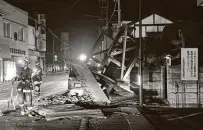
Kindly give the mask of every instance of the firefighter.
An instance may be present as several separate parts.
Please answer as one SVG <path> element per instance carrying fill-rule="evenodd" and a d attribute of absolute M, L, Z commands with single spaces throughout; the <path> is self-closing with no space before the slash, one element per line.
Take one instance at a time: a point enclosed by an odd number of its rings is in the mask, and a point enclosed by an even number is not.
<path fill-rule="evenodd" d="M 17 87 L 17 101 L 21 109 L 21 113 L 22 115 L 29 114 L 29 113 L 32 109 L 32 83 L 31 79 L 32 71 L 29 67 L 29 63 L 28 59 L 25 58 L 22 63 L 22 67 L 20 73 L 14 78 L 13 82 L 17 80 L 20 81 Z"/>
<path fill-rule="evenodd" d="M 42 69 L 39 62 L 37 60 L 36 65 L 36 67 L 33 73 L 32 72 L 32 77 L 34 89 L 34 93 L 32 94 L 39 96 L 40 94 L 40 88 L 42 81 Z"/>

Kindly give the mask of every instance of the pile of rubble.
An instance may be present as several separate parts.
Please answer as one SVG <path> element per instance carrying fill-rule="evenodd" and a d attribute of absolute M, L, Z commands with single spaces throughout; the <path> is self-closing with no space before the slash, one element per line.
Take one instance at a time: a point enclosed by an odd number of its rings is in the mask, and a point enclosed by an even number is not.
<path fill-rule="evenodd" d="M 123 113 L 130 114 L 135 107 L 134 107 L 137 103 L 135 94 L 129 93 L 124 90 L 115 89 L 113 92 L 109 93 L 108 98 L 107 96 L 99 84 L 89 70 L 84 68 L 77 68 L 77 72 L 75 73 L 75 77 L 70 77 L 69 79 L 68 90 L 62 94 L 60 94 L 44 97 L 38 100 L 34 104 L 36 105 L 33 109 L 34 112 L 38 114 L 35 115 L 40 115 L 40 117 L 44 117 L 45 120 L 50 121 L 62 119 L 77 119 L 81 120 L 81 129 L 87 125 L 87 122 L 90 127 L 96 127 L 95 124 L 99 124 L 102 120 L 104 120 L 110 116 L 114 113 L 119 113 L 117 112 Z"/>
<path fill-rule="evenodd" d="M 133 94 L 124 95 L 117 93 L 112 93 L 112 95 L 108 95 L 111 97 L 111 103 L 95 102 L 91 92 L 83 85 L 85 84 L 79 84 L 78 80 L 72 78 L 69 82 L 69 90 L 63 94 L 61 94 L 45 97 L 38 100 L 34 109 L 35 112 L 44 117 L 47 121 L 60 119 L 65 118 L 77 118 L 82 119 L 86 118 L 91 119 L 97 118 L 95 119 L 105 119 L 108 117 L 109 113 L 117 112 L 121 112 L 120 107 L 126 107 L 135 106 L 136 104 L 135 95 Z M 75 82 L 77 82 L 78 87 L 74 87 Z"/>

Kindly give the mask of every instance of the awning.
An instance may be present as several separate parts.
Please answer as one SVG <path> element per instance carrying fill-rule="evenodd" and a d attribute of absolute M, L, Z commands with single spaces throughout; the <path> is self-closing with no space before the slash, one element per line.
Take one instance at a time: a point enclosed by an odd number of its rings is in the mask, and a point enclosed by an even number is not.
<path fill-rule="evenodd" d="M 8 45 L 4 44 L 0 44 L 0 58 L 11 58 L 10 47 Z"/>

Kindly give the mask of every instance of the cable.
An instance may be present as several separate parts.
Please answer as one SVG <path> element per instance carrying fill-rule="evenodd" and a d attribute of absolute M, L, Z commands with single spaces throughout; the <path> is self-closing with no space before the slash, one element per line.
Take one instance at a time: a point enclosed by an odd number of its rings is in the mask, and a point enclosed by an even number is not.
<path fill-rule="evenodd" d="M 37 19 L 34 18 L 28 15 L 29 14 L 20 9 L 2 0 L 2 2 L 8 5 L 14 9 L 15 9 L 27 16 L 28 16 L 28 18 L 36 22 L 37 22 Z M 51 35 L 58 39 L 62 42 L 60 38 L 49 28 L 46 26 L 46 29 L 49 30 L 47 31 L 51 33 Z M 81 0 L 79 0 L 75 2 L 72 6 L 73 7 Z"/>
<path fill-rule="evenodd" d="M 4 1 L 1 2 L 5 2 L 3 3 L 7 4 L 14 9 L 15 9 L 27 16 L 28 16 L 28 18 L 36 22 L 38 21 L 34 18 L 30 16 L 22 10 Z M 58 39 L 62 44 L 62 41 L 51 29 L 46 26 L 45 27 L 51 35 Z M 70 46 L 71 49 L 76 50 L 73 46 Z M 80 1 L 81 0 L 78 0 L 77 3 Z"/>
<path fill-rule="evenodd" d="M 76 0 L 78 1 L 75 1 L 72 5 L 67 8 L 59 10 L 60 12 L 65 11 L 66 12 L 70 9 L 71 9 L 77 5 L 81 0 Z M 56 12 L 52 12 L 48 14 L 53 14 L 51 15 L 56 14 Z"/>

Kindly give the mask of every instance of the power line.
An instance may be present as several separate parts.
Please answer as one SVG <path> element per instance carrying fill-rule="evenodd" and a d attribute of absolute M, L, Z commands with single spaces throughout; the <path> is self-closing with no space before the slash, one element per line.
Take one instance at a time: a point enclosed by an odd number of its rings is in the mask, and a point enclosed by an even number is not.
<path fill-rule="evenodd" d="M 116 8 L 117 0 L 114 5 L 114 9 L 110 18 L 108 22 L 106 23 L 109 24 L 110 23 L 113 16 L 116 10 Z M 102 29 L 100 30 L 103 30 L 105 32 L 106 32 L 108 28 L 106 27 L 102 27 Z M 100 37 L 101 36 L 103 32 L 101 31 L 100 34 L 97 36 Z"/>
<path fill-rule="evenodd" d="M 29 16 L 27 17 L 35 22 L 38 22 L 36 21 L 38 20 L 28 15 L 29 14 L 20 9 L 2 0 L 3 3 L 7 4 L 14 9 L 15 9 L 20 12 L 27 16 Z M 48 31 L 49 33 L 50 31 L 50 34 L 61 41 L 61 40 L 51 29 L 46 26 L 45 26 Z M 77 1 L 79 2 L 80 0 Z"/>
<path fill-rule="evenodd" d="M 14 9 L 15 9 L 27 16 L 29 16 L 27 17 L 35 22 L 38 22 L 36 21 L 38 20 L 30 16 L 22 10 L 4 1 L 2 1 L 6 4 L 7 4 Z M 48 32 L 62 43 L 62 41 L 51 29 L 46 26 L 45 27 L 48 31 Z M 71 49 L 76 50 L 74 47 L 70 46 Z"/>
<path fill-rule="evenodd" d="M 78 1 L 75 1 L 72 5 L 67 8 L 59 10 L 61 12 L 66 12 L 76 6 L 81 0 L 76 0 Z M 56 12 L 52 12 L 48 14 L 53 14 L 51 15 L 58 13 Z"/>

